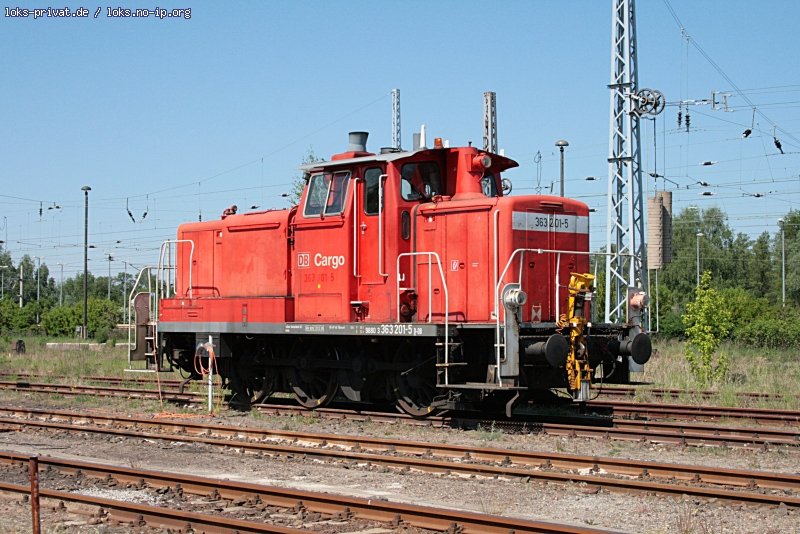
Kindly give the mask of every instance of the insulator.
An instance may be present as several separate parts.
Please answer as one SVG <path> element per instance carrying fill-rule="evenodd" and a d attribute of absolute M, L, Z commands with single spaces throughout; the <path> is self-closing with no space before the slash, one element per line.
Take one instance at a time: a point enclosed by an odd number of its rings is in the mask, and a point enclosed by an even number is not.
<path fill-rule="evenodd" d="M 677 119 L 678 127 L 681 127 L 682 125 L 682 110 L 679 109 L 677 116 Z"/>

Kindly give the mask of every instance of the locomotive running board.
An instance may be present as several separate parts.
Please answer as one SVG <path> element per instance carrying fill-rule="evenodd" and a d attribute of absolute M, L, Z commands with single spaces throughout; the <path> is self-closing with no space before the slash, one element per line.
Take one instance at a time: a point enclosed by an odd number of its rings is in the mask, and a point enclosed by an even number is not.
<path fill-rule="evenodd" d="M 158 328 L 159 333 L 181 332 L 212 333 L 279 334 L 333 335 L 338 336 L 354 335 L 384 337 L 437 337 L 444 336 L 445 329 L 442 324 L 422 323 L 258 323 L 250 322 L 243 325 L 241 322 L 212 322 L 160 321 Z M 456 328 L 450 327 L 450 335 L 454 334 Z"/>
<path fill-rule="evenodd" d="M 494 383 L 467 383 L 465 384 L 450 384 L 444 385 L 440 384 L 436 386 L 441 389 L 459 389 L 482 390 L 491 390 L 496 391 L 501 390 L 505 391 L 524 390 L 530 389 L 526 386 L 501 386 Z"/>

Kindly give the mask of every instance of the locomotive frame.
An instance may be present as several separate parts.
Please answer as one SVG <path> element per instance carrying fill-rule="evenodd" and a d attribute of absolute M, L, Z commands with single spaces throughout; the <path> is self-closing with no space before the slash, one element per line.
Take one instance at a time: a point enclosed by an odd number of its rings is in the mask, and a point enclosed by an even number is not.
<path fill-rule="evenodd" d="M 158 265 L 139 274 L 156 283 L 149 292 L 131 293 L 133 342 L 129 354 L 129 362 L 144 362 L 149 369 L 180 368 L 195 380 L 212 364 L 232 391 L 231 403 L 244 406 L 262 401 L 275 392 L 291 393 L 302 406 L 311 409 L 327 405 L 339 394 L 354 402 L 393 402 L 404 412 L 421 417 L 442 408 L 505 406 L 506 412 L 532 392 L 565 387 L 576 401 L 588 401 L 590 384 L 599 376 L 606 382 L 627 382 L 632 366 L 644 364 L 652 352 L 649 337 L 641 332 L 640 319 L 647 303 L 641 291 L 631 287 L 627 322 L 619 325 L 592 321 L 593 277 L 589 272 L 588 206 L 573 199 L 539 195 L 507 196 L 502 172 L 518 165 L 513 160 L 472 147 L 445 148 L 438 138 L 433 147 L 410 151 L 384 150 L 375 155 L 366 151 L 366 133 L 355 132 L 347 152 L 302 167 L 307 182 L 299 205 L 289 209 L 237 214 L 233 205 L 217 220 L 180 225 L 177 238 L 163 244 Z"/>

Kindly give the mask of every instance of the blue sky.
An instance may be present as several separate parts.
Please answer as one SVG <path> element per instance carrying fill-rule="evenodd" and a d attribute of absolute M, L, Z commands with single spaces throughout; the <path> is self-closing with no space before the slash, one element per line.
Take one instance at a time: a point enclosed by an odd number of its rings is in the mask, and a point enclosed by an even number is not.
<path fill-rule="evenodd" d="M 499 145 L 522 166 L 509 173 L 516 194 L 548 192 L 559 171 L 555 140 L 566 139 L 566 192 L 598 209 L 592 222 L 592 248 L 605 245 L 611 22 L 611 1 L 407 2 L 283 1 L 265 2 L 192 2 L 190 19 L 109 19 L 106 4 L 73 3 L 91 11 L 87 19 L 0 17 L 0 184 L 0 235 L 16 261 L 24 254 L 42 257 L 54 273 L 60 261 L 69 277 L 82 270 L 83 185 L 90 185 L 90 269 L 100 276 L 107 273 L 106 251 L 137 266 L 155 263 L 160 242 L 172 236 L 179 222 L 217 217 L 227 205 L 282 207 L 299 163 L 310 147 L 324 158 L 345 148 L 348 130 L 370 130 L 369 149 L 390 145 L 391 88 L 400 88 L 404 147 L 409 147 L 412 133 L 424 122 L 431 136 L 448 138 L 452 144 L 481 143 L 483 91 L 497 92 Z M 690 35 L 759 110 L 750 139 L 740 134 L 753 123 L 750 105 L 692 44 L 688 46 L 664 1 L 638 2 L 639 85 L 662 90 L 668 102 L 707 99 L 712 90 L 729 92 L 730 111 L 713 110 L 707 105 L 690 106 L 691 132 L 677 128 L 677 106 L 671 104 L 656 122 L 657 172 L 670 178 L 676 212 L 690 205 L 723 208 L 733 229 L 755 236 L 765 230 L 775 233 L 779 216 L 800 207 L 800 76 L 796 46 L 800 4 L 790 1 L 669 1 Z M 654 171 L 652 122 L 644 121 L 643 168 Z M 777 154 L 771 121 L 781 129 L 776 131 L 786 155 Z M 2 8 L 31 8 L 43 6 L 22 1 Z M 113 7 L 156 7 L 118 1 Z M 541 152 L 541 182 L 534 157 Z M 117 260 L 111 272 L 123 269 Z"/>

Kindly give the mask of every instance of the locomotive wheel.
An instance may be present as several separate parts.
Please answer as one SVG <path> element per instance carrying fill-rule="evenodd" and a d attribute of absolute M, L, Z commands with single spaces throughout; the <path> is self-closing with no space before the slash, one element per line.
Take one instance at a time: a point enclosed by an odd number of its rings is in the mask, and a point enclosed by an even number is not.
<path fill-rule="evenodd" d="M 232 381 L 234 397 L 231 402 L 249 405 L 258 404 L 266 400 L 275 390 L 277 383 L 276 376 L 268 369 L 268 364 L 274 357 L 271 349 L 266 348 L 256 353 L 243 357 L 239 362 L 236 371 L 236 379 Z"/>
<path fill-rule="evenodd" d="M 435 356 L 426 357 L 418 352 L 414 344 L 406 342 L 400 345 L 395 355 L 395 361 L 401 368 L 395 371 L 393 384 L 397 408 L 401 411 L 417 418 L 427 417 L 435 412 L 433 404 L 438 392 L 435 384 L 436 370 L 435 364 L 436 360 Z"/>
<path fill-rule="evenodd" d="M 249 399 L 250 404 L 258 404 L 264 402 L 274 392 L 276 383 L 275 376 L 266 372 L 265 372 L 263 376 L 253 376 L 246 380 L 244 387 L 245 389 L 245 393 Z"/>
<path fill-rule="evenodd" d="M 297 340 L 291 351 L 291 358 L 297 365 L 289 369 L 289 383 L 295 397 L 299 404 L 308 409 L 324 407 L 332 401 L 338 389 L 337 374 L 334 370 L 320 367 L 320 363 L 326 360 L 334 361 L 339 359 L 336 349 L 329 342 L 321 341 Z"/>

